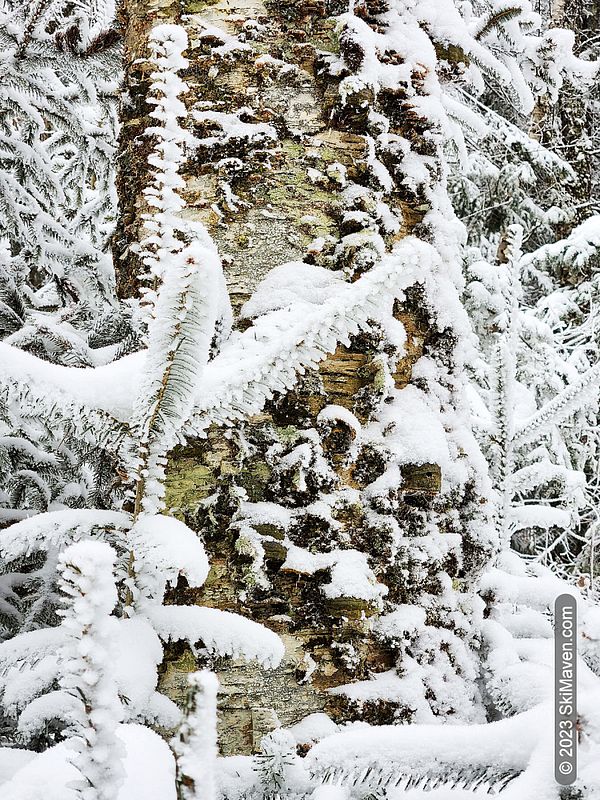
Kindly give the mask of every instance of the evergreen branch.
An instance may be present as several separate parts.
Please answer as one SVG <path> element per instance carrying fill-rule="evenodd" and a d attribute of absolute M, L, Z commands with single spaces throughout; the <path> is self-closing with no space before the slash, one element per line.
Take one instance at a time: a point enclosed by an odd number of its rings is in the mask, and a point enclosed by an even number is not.
<path fill-rule="evenodd" d="M 358 770 L 332 768 L 319 776 L 324 786 L 330 784 L 355 788 L 361 791 L 369 790 L 385 792 L 391 790 L 399 790 L 406 791 L 418 789 L 425 792 L 441 789 L 453 790 L 460 789 L 475 791 L 487 787 L 488 793 L 502 792 L 521 772 L 514 770 L 503 770 L 492 765 L 475 767 L 456 765 L 448 765 L 437 772 L 434 768 L 421 770 L 420 769 L 404 771 L 395 767 L 386 768 L 376 762 Z"/>
<path fill-rule="evenodd" d="M 329 353 L 333 353 L 339 343 L 350 345 L 350 336 L 369 328 L 369 324 L 392 306 L 394 298 L 402 296 L 405 289 L 423 279 L 423 265 L 439 258 L 433 247 L 410 236 L 403 239 L 393 252 L 383 258 L 381 263 L 352 283 L 338 282 L 330 297 L 292 320 L 286 315 L 284 328 L 274 312 L 272 323 L 269 314 L 263 316 L 248 330 L 231 338 L 206 368 L 201 394 L 197 394 L 194 412 L 185 430 L 189 433 L 201 437 L 212 423 L 230 425 L 235 421 L 259 412 L 269 398 L 292 387 L 298 375 L 315 368 Z"/>
<path fill-rule="evenodd" d="M 600 376 L 600 364 L 596 364 L 585 372 L 578 380 L 568 386 L 517 428 L 513 440 L 514 446 L 519 446 L 531 441 L 542 435 L 551 427 L 567 419 L 583 407 L 597 399 L 598 395 L 598 380 Z"/>
<path fill-rule="evenodd" d="M 215 800 L 216 794 L 215 768 L 218 754 L 217 741 L 217 701 L 218 681 L 214 673 L 204 670 L 188 674 L 188 688 L 183 721 L 170 743 L 176 760 L 176 780 L 178 800 Z"/>
<path fill-rule="evenodd" d="M 463 97 L 469 104 L 475 106 L 487 125 L 488 136 L 494 139 L 494 147 L 498 144 L 506 149 L 510 149 L 512 145 L 517 144 L 533 161 L 538 167 L 542 168 L 550 175 L 560 175 L 570 181 L 575 180 L 575 172 L 570 164 L 554 152 L 530 136 L 516 125 L 493 109 L 487 106 L 479 99 L 461 87 L 453 87 L 453 90 Z"/>
<path fill-rule="evenodd" d="M 131 435 L 129 426 L 106 412 L 84 406 L 66 395 L 58 392 L 54 394 L 50 393 L 47 385 L 33 385 L 28 381 L 4 372 L 0 386 L 0 405 L 16 404 L 25 415 L 30 408 L 34 414 L 54 423 L 62 424 L 70 433 L 94 446 L 100 446 L 113 453 L 120 454 L 129 441 Z"/>
<path fill-rule="evenodd" d="M 40 552 L 53 549 L 60 551 L 74 542 L 84 538 L 102 536 L 110 539 L 113 535 L 117 536 L 131 527 L 131 517 L 124 512 L 104 511 L 97 509 L 64 509 L 36 515 L 16 523 L 3 530 L 0 539 L 0 555 L 4 563 L 14 562 Z"/>
<path fill-rule="evenodd" d="M 25 54 L 25 52 L 32 39 L 35 28 L 52 5 L 53 0 L 37 0 L 37 2 L 32 2 L 30 10 L 27 17 L 24 29 L 17 48 L 14 54 L 15 61 L 21 60 Z"/>
<path fill-rule="evenodd" d="M 161 25 L 152 30 L 150 40 L 153 51 L 152 61 L 157 69 L 153 73 L 152 101 L 156 108 L 152 114 L 161 124 L 150 129 L 158 141 L 148 160 L 155 170 L 152 181 L 145 194 L 153 213 L 147 215 L 145 224 L 150 234 L 143 240 L 141 254 L 153 287 L 146 287 L 145 298 L 149 321 L 147 367 L 136 405 L 136 428 L 139 433 L 139 446 L 136 467 L 135 517 L 143 511 L 154 513 L 162 506 L 165 455 L 174 445 L 191 411 L 195 389 L 209 357 L 211 341 L 216 327 L 219 283 L 223 281 L 221 265 L 217 250 L 204 226 L 199 223 L 184 223 L 175 216 L 184 204 L 177 191 L 183 184 L 178 171 L 184 156 L 182 145 L 190 138 L 177 122 L 177 117 L 185 115 L 185 107 L 178 98 L 187 86 L 178 78 L 177 71 L 188 64 L 181 54 L 187 46 L 187 36 L 179 26 Z"/>
<path fill-rule="evenodd" d="M 475 39 L 479 41 L 494 31 L 498 31 L 504 24 L 519 17 L 523 12 L 522 8 L 518 6 L 510 6 L 499 11 L 494 11 L 489 14 L 488 17 L 481 21 L 478 30 L 473 34 Z"/>
<path fill-rule="evenodd" d="M 472 789 L 484 785 L 504 787 L 526 769 L 539 737 L 539 726 L 548 710 L 538 706 L 509 718 L 489 723 L 465 725 L 418 725 L 378 726 L 359 732 L 350 730 L 331 735 L 314 746 L 307 756 L 308 767 L 314 778 L 354 786 L 366 786 L 372 789 L 390 787 L 396 784 L 405 788 L 418 785 L 429 788 L 448 783 L 452 786 Z"/>
<path fill-rule="evenodd" d="M 523 256 L 521 262 L 523 267 L 529 269 L 538 265 L 551 264 L 555 262 L 571 265 L 581 268 L 597 255 L 600 249 L 600 215 L 593 215 L 582 223 L 574 228 L 565 239 L 543 245 L 534 251 Z"/>
<path fill-rule="evenodd" d="M 150 329 L 149 344 L 146 359 L 149 369 L 144 378 L 137 404 L 138 412 L 137 424 L 140 435 L 135 506 L 137 515 L 143 508 L 149 512 L 151 502 L 160 502 L 162 495 L 162 462 L 168 450 L 172 448 L 191 410 L 194 393 L 202 370 L 208 359 L 210 343 L 216 320 L 216 308 L 213 301 L 216 282 L 216 272 L 221 266 L 215 251 L 211 252 L 197 244 L 174 256 L 170 270 L 165 276 L 156 301 L 154 318 Z"/>

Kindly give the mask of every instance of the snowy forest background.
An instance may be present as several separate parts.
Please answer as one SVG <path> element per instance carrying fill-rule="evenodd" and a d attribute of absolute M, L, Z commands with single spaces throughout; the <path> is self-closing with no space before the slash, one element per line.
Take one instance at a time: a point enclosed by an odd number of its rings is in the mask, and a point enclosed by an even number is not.
<path fill-rule="evenodd" d="M 218 798 L 473 798 L 492 792 L 508 799 L 600 798 L 600 257 L 599 4 L 593 0 L 541 2 L 494 0 L 377 0 L 273 5 L 196 2 L 184 7 L 72 0 L 0 1 L 0 797 L 4 800 L 212 800 Z M 553 602 L 563 591 L 577 596 L 579 609 L 579 773 L 574 786 L 561 790 L 553 779 Z M 259 110 L 259 92 L 227 93 L 219 81 L 241 65 L 266 95 L 280 91 L 286 108 L 316 79 L 329 128 L 347 135 L 344 157 L 304 156 L 322 130 L 306 128 L 310 101 L 294 126 L 276 106 Z M 289 238 L 291 255 L 269 269 L 234 270 L 253 235 L 263 247 L 255 222 L 227 240 L 254 204 L 268 223 L 290 212 L 308 238 Z M 228 730 L 217 732 L 217 699 L 231 674 L 260 675 L 252 748 L 227 744 Z M 246 183 L 253 169 L 267 183 L 282 158 L 299 165 L 308 208 L 260 203 Z M 270 24 L 302 43 L 326 23 L 330 45 L 299 66 L 274 42 Z M 204 492 L 174 479 L 227 447 L 236 461 Z M 352 395 L 326 382 L 341 352 L 362 381 Z M 201 216 L 190 186 L 208 174 L 216 191 Z M 283 673 L 293 636 L 305 646 L 300 661 Z M 270 673 L 289 694 L 268 706 Z M 334 223 L 323 221 L 321 198 L 335 198 Z M 218 584 L 236 580 L 235 596 L 221 603 Z M 233 578 L 209 568 L 224 559 Z"/>

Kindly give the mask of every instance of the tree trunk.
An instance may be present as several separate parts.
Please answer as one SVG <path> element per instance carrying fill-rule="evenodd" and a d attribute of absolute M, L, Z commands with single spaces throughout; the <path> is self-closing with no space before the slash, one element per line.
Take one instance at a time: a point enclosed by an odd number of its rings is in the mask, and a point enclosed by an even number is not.
<path fill-rule="evenodd" d="M 435 321 L 424 275 L 393 305 L 393 317 L 405 325 L 406 343 L 403 349 L 380 323 L 342 344 L 292 388 L 267 402 L 262 412 L 229 429 L 213 426 L 207 435 L 170 454 L 167 506 L 204 537 L 212 566 L 205 588 L 194 592 L 181 583 L 169 598 L 237 611 L 276 630 L 287 646 L 282 666 L 269 672 L 225 659 L 215 664 L 220 680 L 220 745 L 224 754 L 256 752 L 262 735 L 280 724 L 291 725 L 312 712 L 327 712 L 334 720 L 363 719 L 377 724 L 410 719 L 424 712 L 393 691 L 374 690 L 368 700 L 354 698 L 351 691 L 328 691 L 387 672 L 392 676 L 419 672 L 420 698 L 435 717 L 467 715 L 461 701 L 478 707 L 470 665 L 470 609 L 457 611 L 492 546 L 480 532 L 486 523 L 483 467 L 473 454 L 473 443 L 452 427 L 461 381 L 455 358 L 456 333 Z M 138 264 L 130 245 L 139 238 L 149 143 L 141 134 L 147 125 L 145 43 L 149 27 L 157 21 L 180 22 L 190 35 L 187 110 L 197 112 L 191 128 L 200 142 L 186 169 L 186 213 L 205 222 L 221 252 L 232 303 L 236 312 L 273 267 L 292 261 L 318 265 L 358 280 L 408 235 L 431 241 L 433 221 L 451 211 L 436 205 L 444 187 L 440 133 L 419 116 L 403 88 L 381 90 L 376 98 L 365 88 L 341 95 L 340 81 L 362 57 L 350 34 L 337 32 L 333 16 L 347 10 L 335 0 L 208 2 L 149 6 L 126 0 L 123 5 L 127 69 L 120 165 L 121 220 L 117 240 L 120 295 L 135 295 Z M 356 442 L 356 430 L 349 412 L 364 426 L 381 424 L 390 402 L 406 409 L 400 423 L 420 425 L 429 399 L 449 449 L 443 467 L 421 453 L 394 455 L 383 431 L 380 443 Z M 293 545 L 318 556 L 340 550 L 365 554 L 383 599 L 354 596 L 352 584 L 336 596 L 322 589 L 331 579 L 331 564 L 310 571 L 290 564 L 287 553 Z M 186 673 L 199 665 L 187 646 L 167 647 L 160 688 L 177 701 L 184 697 Z M 402 156 L 378 140 L 377 119 L 377 113 L 428 167 L 426 182 L 414 190 L 406 182 Z M 402 605 L 421 606 L 428 627 L 406 628 L 406 635 L 384 636 L 375 621 Z M 398 467 L 396 483 L 375 495 L 371 484 L 395 463 Z M 368 22 L 385 4 L 372 0 L 355 12 Z M 442 662 L 447 682 L 441 689 L 427 669 Z M 326 68 L 341 50 L 346 67 L 340 75 Z M 444 51 L 445 63 L 456 66 L 462 53 Z M 424 75 L 412 75 L 417 93 L 424 94 Z M 435 365 L 439 378 L 429 380 L 426 365 Z M 238 327 L 252 326 L 252 319 L 238 318 Z M 380 55 L 394 64 L 394 52 Z"/>

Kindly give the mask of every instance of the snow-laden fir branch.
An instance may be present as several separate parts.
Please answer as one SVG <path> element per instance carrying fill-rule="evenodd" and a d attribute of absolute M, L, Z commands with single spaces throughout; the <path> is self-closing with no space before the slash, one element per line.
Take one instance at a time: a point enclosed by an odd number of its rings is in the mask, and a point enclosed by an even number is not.
<path fill-rule="evenodd" d="M 586 371 L 580 378 L 569 385 L 518 427 L 515 431 L 513 442 L 516 447 L 532 441 L 541 436 L 553 426 L 562 423 L 587 404 L 596 401 L 599 394 L 600 364 L 596 364 Z"/>
<path fill-rule="evenodd" d="M 129 428 L 109 414 L 77 403 L 68 397 L 50 395 L 38 384 L 27 384 L 19 380 L 5 378 L 0 387 L 0 402 L 7 404 L 16 404 L 26 413 L 30 409 L 30 416 L 43 418 L 65 426 L 74 435 L 91 445 L 103 447 L 114 453 L 119 453 L 130 437 Z"/>
<path fill-rule="evenodd" d="M 368 730 L 342 732 L 329 737 L 313 747 L 307 758 L 309 769 L 325 782 L 368 788 L 404 786 L 411 775 L 431 787 L 451 781 L 454 773 L 454 785 L 469 788 L 487 783 L 503 785 L 525 769 L 538 740 L 539 726 L 549 710 L 537 708 L 516 717 L 486 724 L 468 725 L 420 725 L 381 726 Z"/>
<path fill-rule="evenodd" d="M 541 246 L 531 253 L 522 256 L 522 265 L 524 269 L 540 266 L 546 264 L 560 263 L 581 269 L 600 251 L 600 216 L 595 214 L 573 229 L 566 238 Z"/>
<path fill-rule="evenodd" d="M 493 146 L 507 152 L 516 145 L 528 155 L 532 163 L 546 171 L 550 175 L 561 175 L 570 183 L 574 181 L 576 177 L 573 167 L 556 153 L 543 145 L 496 111 L 485 104 L 471 92 L 460 86 L 452 88 L 452 92 L 462 99 L 467 107 L 472 107 L 477 115 L 485 125 L 485 133 L 493 142 Z"/>
<path fill-rule="evenodd" d="M 4 403 L 18 403 L 22 410 L 30 408 L 34 415 L 67 423 L 77 435 L 88 440 L 93 444 L 105 441 L 117 452 L 121 442 L 129 436 L 128 418 L 131 413 L 132 382 L 137 378 L 137 371 L 131 368 L 137 356 L 129 356 L 113 364 L 102 367 L 82 369 L 53 364 L 0 341 L 0 395 Z"/>
<path fill-rule="evenodd" d="M 182 427 L 191 412 L 195 391 L 209 356 L 211 341 L 217 318 L 216 298 L 220 265 L 216 251 L 207 236 L 206 244 L 196 243 L 175 255 L 160 287 L 150 328 L 145 372 L 136 404 L 136 424 L 140 443 L 137 468 L 136 509 L 154 513 L 162 507 L 164 469 L 166 454 L 176 443 Z"/>
<path fill-rule="evenodd" d="M 187 35 L 179 26 L 163 25 L 154 28 L 151 34 L 153 61 L 157 69 L 152 74 L 152 93 L 156 107 L 153 115 L 161 124 L 150 130 L 158 142 L 148 161 L 155 169 L 153 183 L 146 191 L 148 201 L 155 211 L 147 216 L 146 225 L 150 233 L 143 242 L 142 258 L 154 285 L 158 281 L 158 289 L 149 289 L 144 296 L 150 312 L 145 368 L 134 410 L 139 448 L 135 470 L 137 474 L 135 512 L 154 513 L 162 507 L 165 455 L 176 443 L 181 429 L 191 412 L 194 395 L 207 362 L 218 316 L 223 280 L 221 265 L 217 250 L 202 223 L 185 223 L 175 215 L 185 205 L 177 193 L 184 184 L 178 173 L 184 154 L 182 144 L 189 141 L 189 137 L 179 125 L 178 118 L 187 112 L 178 97 L 186 88 L 176 71 L 187 64 L 181 54 L 187 45 Z"/>
<path fill-rule="evenodd" d="M 0 559 L 5 563 L 25 558 L 53 547 L 62 550 L 83 538 L 97 538 L 102 535 L 110 537 L 110 532 L 127 531 L 131 526 L 130 515 L 122 512 L 93 509 L 64 509 L 39 514 L 16 523 L 3 530 L 0 540 Z"/>
<path fill-rule="evenodd" d="M 207 652 L 247 661 L 255 661 L 266 668 L 274 668 L 280 663 L 284 653 L 284 646 L 279 636 L 268 628 L 238 614 L 208 607 L 167 605 L 163 606 L 155 603 L 142 605 L 141 611 L 146 615 L 161 638 L 165 642 L 187 641 L 194 648 L 197 642 L 202 642 Z"/>
<path fill-rule="evenodd" d="M 260 410 L 267 399 L 290 388 L 298 376 L 315 367 L 341 343 L 348 345 L 352 335 L 369 328 L 370 323 L 389 314 L 395 298 L 402 298 L 406 289 L 416 283 L 422 284 L 439 330 L 469 327 L 455 287 L 445 271 L 439 254 L 433 246 L 413 236 L 408 236 L 398 242 L 393 251 L 382 258 L 379 264 L 351 283 L 329 273 L 329 285 L 323 283 L 327 271 L 316 268 L 312 279 L 323 284 L 323 293 L 318 302 L 302 304 L 298 296 L 292 304 L 258 313 L 252 327 L 243 333 L 232 335 L 206 369 L 202 386 L 197 392 L 194 412 L 185 430 L 201 436 L 211 423 L 228 424 Z M 289 273 L 299 265 L 289 264 L 272 271 L 263 288 L 263 297 L 278 296 L 289 277 Z M 260 303 L 256 295 L 251 304 Z"/>
<path fill-rule="evenodd" d="M 514 466 L 514 435 L 513 435 L 516 369 L 516 348 L 518 324 L 517 318 L 522 292 L 520 283 L 519 270 L 523 232 L 521 226 L 510 226 L 503 243 L 504 257 L 499 269 L 506 270 L 506 288 L 503 312 L 499 316 L 496 322 L 499 332 L 497 339 L 495 365 L 495 374 L 496 380 L 495 401 L 497 445 L 497 460 L 492 469 L 500 496 L 497 519 L 500 537 L 506 542 L 506 511 L 509 507 L 511 490 L 509 482 Z"/>
<path fill-rule="evenodd" d="M 499 30 L 505 22 L 515 19 L 523 13 L 523 9 L 521 6 L 512 4 L 507 7 L 499 9 L 494 9 L 488 12 L 487 16 L 479 20 L 477 25 L 477 29 L 474 35 L 477 40 L 481 40 L 493 31 Z"/>
<path fill-rule="evenodd" d="M 59 567 L 61 574 L 60 586 L 67 599 L 67 606 L 63 613 L 62 627 L 67 637 L 61 653 L 61 677 L 59 682 L 62 692 L 72 700 L 74 716 L 72 723 L 76 732 L 70 741 L 74 751 L 73 762 L 81 774 L 83 779 L 80 789 L 81 800 L 116 800 L 120 784 L 124 777 L 122 766 L 123 748 L 116 736 L 117 727 L 123 716 L 109 653 L 110 629 L 107 622 L 118 598 L 113 576 L 114 552 L 106 543 L 88 541 L 69 546 L 62 555 Z"/>
<path fill-rule="evenodd" d="M 0 90 L 0 222 L 0 237 L 10 241 L 17 258 L 24 257 L 46 281 L 53 277 L 78 289 L 79 299 L 97 302 L 111 291 L 111 272 L 105 252 L 107 222 L 115 210 L 114 157 L 116 146 L 116 81 L 119 53 L 118 36 L 109 15 L 95 3 L 75 9 L 56 2 L 21 3 L 5 0 L 0 5 L 0 50 L 4 70 Z M 84 286 L 87 260 L 95 279 Z"/>
<path fill-rule="evenodd" d="M 171 741 L 171 746 L 176 758 L 178 800 L 215 800 L 216 794 L 215 771 L 218 753 L 217 742 L 217 702 L 218 680 L 215 674 L 207 670 L 188 674 L 188 688 L 183 720 L 176 734 Z"/>
<path fill-rule="evenodd" d="M 153 151 L 147 159 L 154 171 L 150 185 L 145 188 L 143 193 L 151 211 L 144 215 L 144 235 L 139 245 L 139 254 L 146 271 L 139 276 L 142 285 L 141 292 L 146 313 L 150 315 L 156 300 L 156 285 L 161 283 L 170 268 L 174 256 L 186 246 L 182 235 L 186 229 L 184 221 L 176 215 L 185 207 L 185 202 L 178 193 L 186 184 L 178 172 L 185 158 L 185 146 L 193 143 L 193 138 L 177 121 L 188 114 L 179 96 L 188 88 L 177 72 L 188 66 L 188 61 L 181 55 L 187 46 L 187 35 L 182 27 L 174 25 L 159 25 L 152 29 L 149 42 L 152 52 L 151 59 L 154 69 L 150 75 L 151 85 L 148 100 L 155 107 L 150 116 L 157 120 L 157 125 L 147 128 L 145 133 L 155 139 Z"/>

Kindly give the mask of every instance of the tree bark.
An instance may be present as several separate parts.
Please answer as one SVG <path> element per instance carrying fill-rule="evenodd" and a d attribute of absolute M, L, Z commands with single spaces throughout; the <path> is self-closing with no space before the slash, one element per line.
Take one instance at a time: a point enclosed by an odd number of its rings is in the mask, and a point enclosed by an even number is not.
<path fill-rule="evenodd" d="M 412 719 L 411 704 L 383 696 L 359 703 L 332 689 L 397 668 L 408 655 L 425 664 L 433 655 L 425 648 L 382 640 L 373 628 L 382 606 L 351 595 L 329 599 L 322 592 L 328 570 L 307 575 L 284 566 L 289 541 L 314 553 L 351 548 L 366 554 L 377 580 L 388 588 L 384 611 L 428 596 L 438 598 L 427 607 L 427 623 L 461 637 L 447 607 L 448 577 L 456 591 L 468 591 L 490 548 L 469 531 L 483 504 L 476 465 L 454 493 L 443 492 L 441 466 L 433 463 L 404 463 L 397 486 L 391 488 L 389 509 L 375 508 L 365 488 L 385 470 L 387 454 L 369 446 L 353 448 L 354 431 L 342 418 L 325 424 L 316 418 L 321 410 L 332 404 L 351 411 L 363 425 L 378 418 L 386 393 L 382 356 L 396 358 L 392 376 L 396 389 L 426 385 L 413 378 L 413 366 L 422 358 L 452 362 L 453 334 L 435 326 L 419 283 L 394 305 L 394 316 L 404 324 L 408 340 L 403 351 L 390 344 L 380 326 L 354 337 L 350 347 L 342 345 L 289 391 L 268 402 L 262 412 L 230 431 L 213 427 L 205 439 L 194 441 L 170 455 L 166 505 L 203 536 L 213 566 L 203 591 L 192 591 L 182 582 L 166 601 L 186 601 L 239 612 L 278 631 L 286 646 L 283 664 L 270 672 L 224 659 L 213 664 L 220 678 L 220 746 L 224 754 L 255 752 L 263 734 L 280 724 L 289 725 L 314 712 L 327 712 L 334 720 L 363 719 L 377 724 Z M 270 270 L 284 262 L 301 261 L 343 271 L 354 281 L 378 261 L 380 241 L 388 252 L 408 234 L 428 240 L 431 198 L 404 185 L 399 159 L 383 154 L 393 185 L 379 184 L 372 170 L 373 131 L 368 109 L 384 114 L 417 155 L 431 158 L 431 183 L 440 182 L 441 156 L 428 133 L 428 123 L 417 115 L 400 87 L 374 96 L 359 90 L 342 105 L 339 100 L 339 78 L 326 70 L 329 53 L 353 62 L 352 42 L 339 37 L 333 16 L 347 10 L 335 0 L 267 2 L 248 0 L 146 5 L 136 0 L 125 0 L 126 85 L 119 181 L 121 216 L 117 241 L 120 294 L 125 297 L 136 294 L 138 264 L 130 245 L 139 239 L 149 144 L 142 135 L 147 124 L 145 46 L 149 27 L 157 21 L 180 22 L 190 35 L 187 108 L 198 113 L 191 129 L 200 142 L 186 169 L 186 213 L 205 222 L 221 253 L 233 306 L 236 312 Z M 292 524 L 248 522 L 264 547 L 264 575 L 257 576 L 252 566 L 256 554 L 243 534 L 242 493 L 251 503 L 268 502 L 293 513 Z M 188 648 L 180 644 L 167 647 L 160 688 L 179 702 L 185 694 L 187 673 L 199 664 Z M 271 454 L 277 450 L 279 462 L 300 444 L 308 444 L 311 460 L 302 476 L 297 469 L 281 470 Z M 423 538 L 434 524 L 437 536 L 462 535 L 459 552 L 449 546 L 424 557 Z M 425 693 L 437 716 L 459 713 L 430 686 Z M 255 135 L 228 134 L 213 111 L 248 125 Z M 314 503 L 336 491 L 339 498 L 329 519 Z M 384 202 L 401 224 L 391 233 L 379 216 Z M 368 21 L 385 6 L 373 0 L 355 12 Z M 446 63 L 455 68 L 462 54 L 445 52 Z M 469 681 L 456 666 L 457 680 Z"/>

